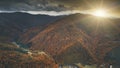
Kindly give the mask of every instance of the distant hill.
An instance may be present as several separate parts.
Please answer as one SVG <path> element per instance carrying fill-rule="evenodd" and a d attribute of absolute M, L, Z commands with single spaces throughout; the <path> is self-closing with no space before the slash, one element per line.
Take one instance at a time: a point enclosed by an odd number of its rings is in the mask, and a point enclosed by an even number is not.
<path fill-rule="evenodd" d="M 4 37 L 3 36 L 7 37 L 7 40 L 14 40 L 12 39 L 16 40 L 18 37 L 18 36 L 27 31 L 27 29 L 29 29 L 33 27 L 39 27 L 40 30 L 48 24 L 50 24 L 50 23 L 55 21 L 60 18 L 62 17 L 60 16 L 58 16 L 54 17 L 56 16 L 51 17 L 53 16 L 41 15 L 33 15 L 26 13 L 16 12 L 14 13 L 0 13 L 0 37 Z"/>

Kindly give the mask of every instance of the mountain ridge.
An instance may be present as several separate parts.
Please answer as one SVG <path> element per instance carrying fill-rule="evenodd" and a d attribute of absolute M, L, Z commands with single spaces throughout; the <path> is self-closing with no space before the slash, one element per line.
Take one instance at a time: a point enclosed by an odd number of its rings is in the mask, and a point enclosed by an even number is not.
<path fill-rule="evenodd" d="M 69 47 L 74 46 L 75 43 L 79 42 L 84 49 L 87 50 L 88 53 L 92 58 L 94 62 L 100 63 L 104 62 L 104 57 L 106 54 L 108 52 L 113 48 L 116 48 L 114 47 L 119 46 L 119 42 L 116 42 L 114 43 L 114 39 L 118 38 L 114 36 L 118 35 L 119 38 L 119 34 L 120 32 L 119 27 L 119 23 L 114 21 L 114 19 L 102 18 L 95 18 L 97 17 L 90 15 L 74 14 L 63 18 L 59 20 L 58 20 L 52 24 L 51 24 L 42 31 L 35 36 L 30 40 L 27 42 L 25 43 L 31 43 L 31 45 L 30 49 L 37 50 L 42 50 L 52 55 L 53 56 L 59 55 L 60 54 L 69 48 Z M 96 53 L 100 50 L 102 50 L 101 44 L 103 47 L 103 45 L 106 46 L 106 52 L 104 49 L 103 52 L 104 53 L 102 56 L 102 52 Z M 109 46 L 116 45 L 114 44 L 117 44 L 117 45 L 110 48 L 107 47 Z M 109 20 L 113 21 L 115 22 L 110 22 Z M 99 46 L 101 49 L 98 50 Z M 98 55 L 100 56 L 101 54 L 101 57 L 98 57 Z M 105 39 L 103 42 L 102 39 Z M 98 28 L 97 30 L 94 28 Z M 109 42 L 111 42 L 111 45 L 110 44 Z M 116 32 L 118 33 L 113 33 Z M 119 41 L 119 39 L 117 40 Z M 97 22 L 98 21 L 100 22 Z M 110 34 L 111 33 L 113 34 Z M 107 50 L 108 48 L 108 51 Z"/>

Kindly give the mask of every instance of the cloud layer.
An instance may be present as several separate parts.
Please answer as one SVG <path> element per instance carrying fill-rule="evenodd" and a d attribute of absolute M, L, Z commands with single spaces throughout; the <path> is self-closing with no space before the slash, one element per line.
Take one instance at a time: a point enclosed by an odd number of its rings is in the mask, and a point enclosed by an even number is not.
<path fill-rule="evenodd" d="M 103 8 L 104 6 L 107 7 L 113 7 L 113 8 L 117 6 L 118 8 L 120 5 L 119 6 L 120 2 L 119 0 L 0 0 L 0 10 L 7 10 L 14 11 L 12 10 L 16 11 L 15 10 L 21 11 L 20 10 L 24 11 L 22 10 L 27 11 L 42 11 L 40 10 L 45 11 L 58 11 L 71 10 L 76 9 L 74 10 L 81 9 L 83 10 L 84 8 L 85 10 L 91 8 L 98 6 L 100 6 L 102 3 Z"/>
<path fill-rule="evenodd" d="M 102 4 L 102 7 L 104 7 L 108 9 L 110 9 L 111 12 L 119 13 L 120 11 L 120 1 L 118 0 L 0 0 L 0 11 L 1 13 L 5 12 L 3 13 L 19 12 L 24 12 L 32 14 L 43 14 L 56 16 L 61 15 L 67 15 L 77 13 L 84 13 L 82 12 L 84 11 L 98 7 Z M 87 13 L 87 12 L 83 12 L 85 13 Z"/>
<path fill-rule="evenodd" d="M 0 13 L 13 13 L 18 12 L 27 13 L 35 15 L 42 14 L 43 15 L 56 16 L 67 15 L 79 13 L 85 14 L 89 14 L 81 11 L 73 10 L 74 11 L 70 10 L 68 11 L 58 11 L 60 12 L 52 11 L 0 11 Z"/>

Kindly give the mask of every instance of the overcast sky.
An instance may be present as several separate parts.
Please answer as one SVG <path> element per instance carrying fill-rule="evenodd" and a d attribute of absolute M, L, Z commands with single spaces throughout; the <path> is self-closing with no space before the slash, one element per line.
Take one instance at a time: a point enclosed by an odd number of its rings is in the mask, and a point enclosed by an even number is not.
<path fill-rule="evenodd" d="M 7 12 L 5 11 L 17 11 L 21 12 L 19 11 L 25 11 L 23 12 L 28 11 L 30 12 L 31 11 L 37 14 L 38 11 L 39 13 L 45 11 L 50 13 L 59 12 L 59 13 L 62 12 L 63 14 L 68 13 L 66 14 L 72 13 L 76 13 L 71 11 L 75 11 L 73 10 L 77 11 L 76 10 L 80 11 L 89 10 L 95 8 L 97 8 L 102 5 L 103 8 L 110 9 L 111 12 L 119 13 L 120 11 L 120 0 L 0 0 L 0 9 L 1 13 L 3 11 Z M 65 12 L 65 13 L 63 12 L 64 10 Z M 44 12 L 43 14 L 45 14 Z"/>

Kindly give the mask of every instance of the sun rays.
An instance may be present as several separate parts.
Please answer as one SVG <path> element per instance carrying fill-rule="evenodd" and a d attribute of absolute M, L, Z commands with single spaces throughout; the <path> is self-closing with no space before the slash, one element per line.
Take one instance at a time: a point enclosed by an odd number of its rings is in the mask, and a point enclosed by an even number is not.
<path fill-rule="evenodd" d="M 92 14 L 99 17 L 106 17 L 107 15 L 106 11 L 102 9 L 98 9 L 100 10 L 97 10 Z"/>

